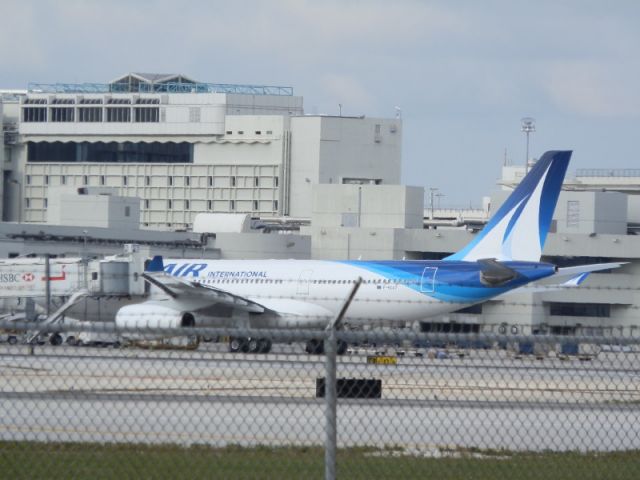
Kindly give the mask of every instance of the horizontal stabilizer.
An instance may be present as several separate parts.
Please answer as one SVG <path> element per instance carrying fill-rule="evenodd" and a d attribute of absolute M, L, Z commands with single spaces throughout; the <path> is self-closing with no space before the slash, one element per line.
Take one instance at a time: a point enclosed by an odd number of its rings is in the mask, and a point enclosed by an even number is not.
<path fill-rule="evenodd" d="M 550 277 L 551 278 L 568 276 L 575 277 L 580 274 L 613 269 L 617 268 L 629 262 L 614 262 L 610 263 L 593 264 L 559 268 L 555 274 Z"/>
<path fill-rule="evenodd" d="M 503 298 L 513 294 L 530 293 L 540 293 L 556 291 L 580 286 L 592 272 L 608 270 L 620 267 L 628 262 L 607 263 L 595 264 L 558 268 L 557 272 L 546 278 L 541 283 L 534 283 L 512 290 L 501 295 L 496 298 Z"/>

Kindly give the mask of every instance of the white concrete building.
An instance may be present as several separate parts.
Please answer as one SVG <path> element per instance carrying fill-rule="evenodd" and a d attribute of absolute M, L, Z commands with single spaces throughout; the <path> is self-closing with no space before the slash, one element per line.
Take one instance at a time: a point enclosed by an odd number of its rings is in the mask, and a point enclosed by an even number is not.
<path fill-rule="evenodd" d="M 296 217 L 309 217 L 311 213 L 312 199 L 312 186 L 320 184 L 356 184 L 395 185 L 400 183 L 401 161 L 401 119 L 370 119 L 363 117 L 304 116 L 291 118 L 291 174 L 290 215 Z"/>
<path fill-rule="evenodd" d="M 132 74 L 117 78 L 108 84 L 54 85 L 31 84 L 27 93 L 16 97 L 2 123 L 18 125 L 14 144 L 8 146 L 12 162 L 3 161 L 5 197 L 3 216 L 4 221 L 47 222 L 52 194 L 87 187 L 111 187 L 118 195 L 139 198 L 142 227 L 169 230 L 190 228 L 197 213 L 248 213 L 256 217 L 310 217 L 310 185 L 317 183 L 397 183 L 400 178 L 401 121 L 397 119 L 304 116 L 302 97 L 294 96 L 291 87 L 200 84 L 182 75 Z"/>

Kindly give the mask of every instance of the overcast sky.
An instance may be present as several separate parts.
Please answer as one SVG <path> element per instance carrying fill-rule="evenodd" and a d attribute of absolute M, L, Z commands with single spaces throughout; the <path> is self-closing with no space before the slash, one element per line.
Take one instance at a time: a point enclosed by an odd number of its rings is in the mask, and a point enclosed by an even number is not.
<path fill-rule="evenodd" d="M 640 168 L 640 2 L 635 0 L 439 1 L 386 0 L 336 1 L 273 0 L 265 1 L 128 1 L 2 0 L 3 23 L 0 32 L 0 88 L 26 88 L 28 82 L 105 82 L 130 71 L 183 73 L 203 82 L 293 86 L 295 94 L 304 96 L 305 112 L 337 114 L 341 102 L 343 114 L 392 117 L 399 106 L 403 120 L 403 183 L 440 188 L 443 205 L 480 205 L 480 198 L 495 188 L 506 149 L 509 161 L 524 163 L 525 140 L 520 128 L 520 117 L 535 116 L 537 131 L 531 138 L 531 156 L 538 156 L 547 149 L 574 149 L 571 174 L 578 168 Z"/>

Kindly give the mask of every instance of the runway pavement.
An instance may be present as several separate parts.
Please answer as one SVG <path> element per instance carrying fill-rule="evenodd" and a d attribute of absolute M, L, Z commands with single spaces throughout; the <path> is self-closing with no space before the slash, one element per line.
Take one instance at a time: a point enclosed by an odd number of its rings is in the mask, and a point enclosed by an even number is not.
<path fill-rule="evenodd" d="M 15 440 L 268 445 L 321 445 L 324 441 L 324 400 L 315 398 L 315 378 L 324 377 L 324 358 L 293 353 L 301 348 L 275 348 L 275 353 L 264 355 L 227 354 L 223 345 L 210 344 L 194 352 L 155 351 L 69 347 L 36 347 L 32 355 L 28 347 L 0 345 L 0 439 Z M 382 379 L 382 399 L 340 399 L 338 414 L 338 440 L 340 445 L 396 445 L 408 447 L 440 446 L 540 450 L 616 450 L 640 448 L 637 426 L 640 414 L 640 376 L 635 355 L 603 355 L 588 362 L 528 358 L 515 359 L 506 352 L 470 350 L 464 358 L 457 357 L 444 359 L 400 357 L 397 365 L 367 365 L 365 353 L 341 357 L 338 364 L 338 377 Z"/>

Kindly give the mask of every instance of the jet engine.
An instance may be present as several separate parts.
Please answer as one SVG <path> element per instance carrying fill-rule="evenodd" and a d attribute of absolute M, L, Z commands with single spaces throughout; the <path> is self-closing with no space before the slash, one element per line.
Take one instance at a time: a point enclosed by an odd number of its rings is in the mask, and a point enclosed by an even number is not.
<path fill-rule="evenodd" d="M 115 319 L 116 326 L 121 328 L 148 329 L 178 328 L 183 327 L 195 327 L 195 318 L 193 314 L 189 312 L 183 312 L 161 305 L 145 303 L 138 304 L 125 306 L 118 310 Z"/>

